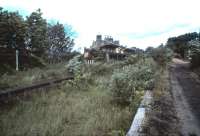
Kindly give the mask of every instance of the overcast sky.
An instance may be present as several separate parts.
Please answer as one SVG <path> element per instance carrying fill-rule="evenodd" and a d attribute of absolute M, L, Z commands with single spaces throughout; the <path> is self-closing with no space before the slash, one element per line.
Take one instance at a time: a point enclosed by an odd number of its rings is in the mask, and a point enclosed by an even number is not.
<path fill-rule="evenodd" d="M 200 28 L 200 1 L 196 0 L 128 0 L 0 0 L 0 6 L 4 8 L 12 9 L 16 10 L 17 8 L 23 14 L 29 14 L 39 8 L 43 11 L 43 17 L 47 19 L 57 19 L 62 23 L 66 23 L 72 25 L 73 29 L 78 33 L 78 35 L 75 41 L 76 43 L 76 48 L 81 47 L 89 47 L 92 43 L 93 40 L 95 40 L 96 34 L 109 35 L 113 36 L 114 39 L 119 40 L 121 44 L 126 45 L 129 47 L 135 46 L 144 49 L 149 46 L 153 46 L 155 47 L 162 43 L 165 43 L 168 37 L 176 36 L 182 34 L 189 32 L 197 31 L 198 32 Z"/>

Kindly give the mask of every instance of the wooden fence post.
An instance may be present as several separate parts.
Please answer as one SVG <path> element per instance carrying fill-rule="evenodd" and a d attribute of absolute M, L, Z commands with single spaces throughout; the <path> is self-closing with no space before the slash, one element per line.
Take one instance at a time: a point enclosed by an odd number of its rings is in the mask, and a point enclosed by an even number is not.
<path fill-rule="evenodd" d="M 16 51 L 16 71 L 19 71 L 19 52 L 17 48 Z"/>

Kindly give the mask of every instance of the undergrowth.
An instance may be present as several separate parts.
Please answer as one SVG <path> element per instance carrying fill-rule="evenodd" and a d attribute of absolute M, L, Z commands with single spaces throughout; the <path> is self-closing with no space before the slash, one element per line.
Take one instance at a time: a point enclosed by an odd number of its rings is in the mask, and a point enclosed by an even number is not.
<path fill-rule="evenodd" d="M 68 65 L 67 68 L 76 78 L 72 81 L 67 81 L 59 86 L 51 89 L 47 92 L 42 92 L 34 94 L 31 98 L 16 101 L 12 108 L 6 109 L 0 111 L 0 135 L 5 136 L 60 136 L 89 136 L 93 135 L 104 136 L 111 136 L 115 135 L 122 136 L 126 134 L 131 124 L 132 120 L 142 98 L 144 91 L 149 85 L 154 77 L 155 68 L 154 67 L 154 63 L 152 59 L 140 60 L 129 65 L 124 66 L 119 63 L 111 64 L 97 63 L 93 65 L 85 65 L 79 57 L 75 57 Z"/>

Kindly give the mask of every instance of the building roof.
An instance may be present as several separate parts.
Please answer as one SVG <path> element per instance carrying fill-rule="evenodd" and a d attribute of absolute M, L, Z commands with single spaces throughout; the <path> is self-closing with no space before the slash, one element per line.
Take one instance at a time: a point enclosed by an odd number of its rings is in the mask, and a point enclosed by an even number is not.
<path fill-rule="evenodd" d="M 106 44 L 101 46 L 100 49 L 104 48 L 108 48 L 113 49 L 120 47 L 120 46 L 115 44 L 109 43 L 111 44 Z"/>

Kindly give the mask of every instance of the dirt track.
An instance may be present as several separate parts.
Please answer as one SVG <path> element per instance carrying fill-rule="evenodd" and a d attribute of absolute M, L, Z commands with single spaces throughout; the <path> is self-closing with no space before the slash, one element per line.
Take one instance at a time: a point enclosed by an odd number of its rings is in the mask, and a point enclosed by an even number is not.
<path fill-rule="evenodd" d="M 188 136 L 192 135 L 196 136 L 200 136 L 200 86 L 200 81 L 198 76 L 192 72 L 189 68 L 189 63 L 178 59 L 173 59 L 173 63 L 172 63 L 170 68 L 170 72 L 171 90 L 175 105 L 176 110 L 179 118 L 180 118 L 181 131 L 183 136 Z"/>

